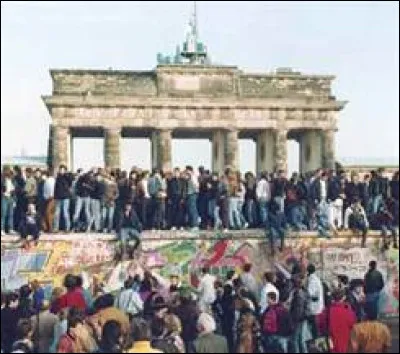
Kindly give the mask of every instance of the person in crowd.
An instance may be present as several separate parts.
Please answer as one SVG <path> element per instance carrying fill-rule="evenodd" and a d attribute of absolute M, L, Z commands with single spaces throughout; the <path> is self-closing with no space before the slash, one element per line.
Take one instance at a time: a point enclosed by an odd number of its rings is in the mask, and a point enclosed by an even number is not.
<path fill-rule="evenodd" d="M 83 208 L 85 216 L 85 225 L 84 229 L 88 232 L 89 224 L 92 218 L 91 211 L 91 206 L 90 195 L 94 189 L 93 178 L 93 171 L 88 171 L 90 172 L 78 174 L 77 180 L 75 184 L 75 193 L 76 197 L 75 210 L 73 218 L 73 228 L 77 231 L 81 230 L 80 223 L 80 219 L 82 208 Z"/>
<path fill-rule="evenodd" d="M 54 195 L 55 203 L 55 210 L 54 219 L 53 232 L 57 233 L 59 231 L 59 227 L 61 212 L 64 218 L 65 225 L 65 229 L 68 233 L 71 227 L 70 216 L 70 201 L 72 194 L 72 182 L 73 178 L 71 174 L 67 172 L 67 167 L 64 165 L 60 165 L 58 174 L 56 178 Z"/>
<path fill-rule="evenodd" d="M 67 321 L 68 323 L 67 332 L 61 336 L 57 348 L 57 353 L 89 353 L 94 352 L 97 348 L 94 337 L 90 333 L 87 328 L 84 324 L 84 313 L 79 309 L 75 307 L 71 307 L 68 312 L 68 316 Z"/>
<path fill-rule="evenodd" d="M 346 209 L 345 213 L 344 224 L 344 228 L 347 229 L 351 228 L 355 234 L 359 231 L 362 233 L 361 247 L 366 248 L 366 243 L 369 224 L 365 211 L 358 199 L 354 199 L 351 205 Z"/>
<path fill-rule="evenodd" d="M 177 349 L 178 353 L 185 353 L 185 345 L 183 340 L 181 336 L 182 329 L 182 325 L 180 319 L 175 315 L 171 313 L 167 313 L 164 318 L 164 320 L 166 331 L 166 338 L 170 340 L 174 345 Z"/>
<path fill-rule="evenodd" d="M 346 195 L 342 193 L 340 176 L 337 176 L 335 170 L 331 170 L 328 180 L 328 187 L 327 196 L 329 207 L 329 224 L 338 229 L 343 229 L 343 211 L 344 199 L 346 199 Z"/>
<path fill-rule="evenodd" d="M 311 334 L 309 327 L 309 323 L 307 319 L 308 293 L 305 287 L 305 280 L 301 274 L 297 274 L 297 275 L 293 277 L 293 284 L 294 286 L 292 294 L 292 300 L 290 306 L 290 313 L 291 319 L 293 326 L 293 334 L 290 341 L 292 349 L 295 353 L 308 353 L 307 344 L 306 346 L 307 341 L 312 339 Z"/>
<path fill-rule="evenodd" d="M 69 309 L 65 308 L 59 312 L 57 316 L 57 320 L 53 328 L 53 332 L 52 341 L 50 346 L 49 353 L 56 353 L 57 351 L 58 344 L 62 336 L 67 333 L 68 327 L 68 315 Z M 53 292 L 58 291 L 57 289 L 54 289 Z"/>
<path fill-rule="evenodd" d="M 266 230 L 268 233 L 270 244 L 272 254 L 275 254 L 276 245 L 276 241 L 279 240 L 279 244 L 278 249 L 282 252 L 284 248 L 285 243 L 285 239 L 287 235 L 288 231 L 287 222 L 285 215 L 281 210 L 278 203 L 277 204 L 275 200 L 270 203 L 270 210 L 268 214 L 268 226 L 269 226 Z"/>
<path fill-rule="evenodd" d="M 44 210 L 44 214 L 42 218 L 42 223 L 43 231 L 46 232 L 51 233 L 53 229 L 54 220 L 55 206 L 54 196 L 55 190 L 55 183 L 56 181 L 54 177 L 54 173 L 52 169 L 48 170 L 50 171 L 44 173 L 45 178 L 44 181 L 43 188 Z"/>
<path fill-rule="evenodd" d="M 123 349 L 125 342 L 124 337 L 122 332 L 120 324 L 114 320 L 110 320 L 105 323 L 102 329 L 101 338 L 98 345 L 98 349 L 95 353 L 122 353 L 124 348 Z"/>
<path fill-rule="evenodd" d="M 199 226 L 199 216 L 197 207 L 198 189 L 199 185 L 192 166 L 186 166 L 185 173 L 185 187 L 184 187 L 186 191 L 185 195 L 186 199 L 185 202 L 188 220 L 190 229 L 194 231 L 198 230 Z"/>
<path fill-rule="evenodd" d="M 11 353 L 35 353 L 35 350 L 33 340 L 33 332 L 34 330 L 31 319 L 25 318 L 19 320 L 17 324 L 17 340 L 13 343 Z"/>
<path fill-rule="evenodd" d="M 19 298 L 19 294 L 16 292 L 10 292 L 5 295 L 5 301 L 4 306 L 1 310 L 1 346 L 4 352 L 7 353 L 11 352 L 12 345 L 17 339 L 17 324 L 20 318 L 20 314 L 18 310 Z"/>
<path fill-rule="evenodd" d="M 76 276 L 71 274 L 67 274 L 64 279 L 63 285 L 67 289 L 66 293 L 55 299 L 52 306 L 52 312 L 57 314 L 60 311 L 65 308 L 75 307 L 80 310 L 86 311 L 87 307 L 84 296 L 80 288 L 78 288 L 77 280 Z"/>
<path fill-rule="evenodd" d="M 132 347 L 126 351 L 129 353 L 162 353 L 162 351 L 154 348 L 151 345 L 151 330 L 149 322 L 146 321 L 140 318 L 134 318 L 132 321 L 131 330 L 132 336 L 134 343 Z"/>
<path fill-rule="evenodd" d="M 307 230 L 307 226 L 305 222 L 305 216 L 303 210 L 302 205 L 305 200 L 307 195 L 307 191 L 305 186 L 300 177 L 297 173 L 293 173 L 293 174 L 287 186 L 285 203 L 286 205 L 286 213 L 288 216 L 288 221 L 291 227 L 296 231 L 302 231 Z"/>
<path fill-rule="evenodd" d="M 347 296 L 347 300 L 355 314 L 358 322 L 364 321 L 366 317 L 365 310 L 365 300 L 364 283 L 363 279 L 351 279 L 350 284 L 349 291 Z"/>
<path fill-rule="evenodd" d="M 85 300 L 85 301 L 87 308 L 87 312 L 90 312 L 92 308 L 94 301 L 93 295 L 91 291 L 90 290 L 90 283 L 87 275 L 84 271 L 82 273 L 76 276 L 76 285 L 77 289 L 81 292 Z"/>
<path fill-rule="evenodd" d="M 140 245 L 140 234 L 142 230 L 142 225 L 136 212 L 133 208 L 131 204 L 126 204 L 118 222 L 117 229 L 118 236 L 121 244 L 121 256 L 123 260 L 125 253 L 129 253 L 130 258 L 133 258 L 134 253 Z M 130 246 L 132 240 L 134 244 Z"/>
<path fill-rule="evenodd" d="M 262 318 L 262 330 L 264 338 L 265 351 L 270 352 L 287 353 L 289 348 L 289 338 L 293 335 L 292 321 L 290 314 L 284 304 L 287 299 L 281 297 L 281 301 L 278 301 L 277 296 L 275 292 L 269 292 L 267 295 L 268 307 Z"/>
<path fill-rule="evenodd" d="M 262 346 L 260 326 L 256 316 L 250 312 L 246 312 L 240 319 L 238 326 L 238 330 L 237 339 L 238 337 L 237 353 L 265 353 Z"/>
<path fill-rule="evenodd" d="M 44 288 L 42 287 L 37 279 L 35 279 L 31 282 L 30 286 L 32 291 L 33 297 L 32 295 L 33 305 L 33 310 L 36 312 L 34 313 L 38 313 L 42 310 L 45 298 L 45 295 Z"/>
<path fill-rule="evenodd" d="M 343 289 L 338 288 L 333 291 L 333 302 L 327 310 L 329 311 L 328 318 L 328 332 L 333 344 L 332 352 L 337 353 L 347 353 L 349 340 L 350 340 L 350 334 L 353 327 L 357 320 L 356 316 L 351 307 L 346 301 L 346 295 Z"/>
<path fill-rule="evenodd" d="M 244 177 L 245 177 L 244 185 L 245 189 L 245 206 L 244 204 L 245 217 L 248 222 L 250 227 L 253 228 L 258 225 L 257 208 L 257 203 L 256 205 L 257 197 L 257 180 L 252 172 L 247 172 Z"/>
<path fill-rule="evenodd" d="M 25 170 L 26 174 L 25 185 L 24 189 L 25 193 L 26 201 L 27 204 L 31 203 L 35 205 L 36 205 L 37 199 L 37 181 L 34 174 L 33 170 L 29 167 Z"/>
<path fill-rule="evenodd" d="M 243 272 L 240 276 L 242 282 L 244 287 L 245 287 L 258 299 L 259 292 L 259 288 L 256 280 L 254 276 L 251 272 L 252 268 L 252 264 L 248 262 L 246 262 L 243 267 Z"/>
<path fill-rule="evenodd" d="M 382 323 L 375 320 L 367 320 L 354 325 L 350 335 L 350 340 L 349 344 L 348 353 L 389 353 L 392 345 L 392 338 L 390 330 L 387 325 Z"/>
<path fill-rule="evenodd" d="M 94 308 L 94 313 L 88 320 L 93 324 L 97 325 L 101 329 L 103 329 L 104 324 L 108 321 L 112 320 L 116 321 L 120 324 L 123 334 L 126 335 L 129 333 L 129 319 L 128 314 L 125 313 L 118 308 L 113 305 L 115 301 L 114 296 L 110 293 L 101 296 L 96 299 L 93 306 Z"/>
<path fill-rule="evenodd" d="M 366 299 L 366 313 L 368 318 L 375 321 L 378 317 L 378 306 L 381 292 L 384 287 L 384 282 L 382 274 L 377 268 L 377 261 L 373 260 L 369 262 L 369 269 L 364 278 L 365 289 Z"/>
<path fill-rule="evenodd" d="M 211 312 L 211 306 L 216 299 L 216 292 L 215 287 L 216 277 L 210 274 L 210 270 L 209 267 L 203 267 L 202 272 L 202 277 L 198 286 L 197 290 L 199 294 L 199 307 L 202 312 Z"/>
<path fill-rule="evenodd" d="M 103 232 L 111 233 L 113 229 L 115 209 L 116 207 L 116 201 L 119 195 L 118 187 L 114 177 L 110 174 L 111 175 L 106 175 L 104 182 L 104 188 L 105 188 L 103 197 L 102 206 L 102 223 Z"/>
<path fill-rule="evenodd" d="M 324 298 L 324 290 L 323 285 L 321 280 L 316 273 L 316 269 L 314 265 L 310 263 L 307 267 L 307 273 L 308 275 L 306 288 L 309 296 L 308 300 L 307 311 L 308 318 L 310 322 L 310 326 L 313 338 L 316 338 L 318 335 L 318 317 L 323 311 L 325 307 Z"/>
<path fill-rule="evenodd" d="M 89 220 L 88 227 L 87 231 L 91 231 L 94 225 L 95 232 L 102 232 L 102 218 L 101 220 L 102 210 L 101 203 L 104 197 L 105 185 L 103 177 L 100 171 L 94 176 L 92 180 L 93 186 L 92 190 L 90 192 L 90 199 L 91 219 Z"/>
<path fill-rule="evenodd" d="M 141 314 L 143 312 L 144 306 L 143 302 L 137 289 L 134 288 L 135 282 L 134 278 L 131 277 L 124 281 L 124 287 L 115 298 L 115 304 L 114 302 L 115 307 L 119 309 L 123 312 L 127 314 L 131 318 Z"/>
<path fill-rule="evenodd" d="M 167 331 L 164 319 L 156 317 L 151 319 L 151 333 L 152 331 L 151 347 L 159 350 L 165 353 L 179 353 L 178 348 L 175 346 L 173 338 L 167 337 Z"/>
<path fill-rule="evenodd" d="M 209 314 L 204 312 L 200 314 L 200 315 L 197 321 L 198 338 L 194 341 L 193 346 L 196 353 L 229 353 L 228 349 L 228 345 L 225 337 L 215 334 L 214 332 L 216 329 L 216 324 L 214 318 Z"/>
<path fill-rule="evenodd" d="M 377 230 L 381 231 L 383 241 L 383 245 L 382 249 L 387 250 L 390 245 L 390 241 L 388 233 L 390 232 L 391 240 L 392 238 L 392 243 L 394 248 L 398 248 L 398 244 L 397 239 L 398 238 L 397 231 L 395 223 L 395 217 L 390 211 L 387 204 L 384 200 L 380 206 L 379 206 L 377 214 L 371 215 L 370 221 L 371 229 Z"/>
<path fill-rule="evenodd" d="M 273 200 L 278 204 L 280 212 L 284 213 L 285 200 L 288 183 L 286 176 L 286 172 L 283 170 L 279 170 L 278 173 L 278 177 L 274 180 L 273 187 Z"/>
<path fill-rule="evenodd" d="M 260 315 L 264 314 L 268 307 L 268 305 L 269 307 L 267 294 L 272 293 L 270 292 L 275 293 L 277 301 L 278 303 L 279 301 L 279 292 L 277 288 L 276 288 L 274 284 L 275 278 L 275 274 L 271 272 L 267 272 L 264 274 L 263 281 L 264 279 L 264 284 L 261 290 L 260 299 Z"/>
<path fill-rule="evenodd" d="M 316 210 L 317 227 L 318 235 L 321 237 L 325 237 L 329 239 L 330 237 L 330 233 L 329 233 L 331 229 L 336 233 L 336 229 L 334 225 L 330 223 L 330 209 L 328 203 L 324 201 L 323 201 L 317 205 Z"/>
<path fill-rule="evenodd" d="M 50 306 L 49 302 L 45 300 L 42 304 L 42 306 L 37 314 L 32 317 L 32 323 L 34 330 L 34 343 L 38 353 L 50 353 L 50 349 L 52 342 L 54 334 L 54 329 L 58 321 L 58 316 L 50 312 L 49 307 Z"/>
<path fill-rule="evenodd" d="M 13 179 L 12 171 L 9 167 L 5 167 L 2 174 L 1 179 L 1 236 L 5 235 L 6 231 L 11 234 L 15 233 L 14 232 L 14 221 L 15 199 L 15 187 Z"/>
<path fill-rule="evenodd" d="M 35 314 L 35 311 L 33 305 L 33 301 L 31 296 L 32 294 L 32 290 L 29 284 L 25 284 L 19 288 L 19 300 L 17 310 L 19 314 L 19 318 L 29 318 Z"/>
<path fill-rule="evenodd" d="M 18 230 L 23 241 L 23 247 L 28 247 L 29 245 L 28 236 L 32 236 L 36 246 L 38 243 L 41 228 L 40 224 L 40 217 L 37 212 L 35 204 L 29 202 L 25 215 L 21 218 Z"/>

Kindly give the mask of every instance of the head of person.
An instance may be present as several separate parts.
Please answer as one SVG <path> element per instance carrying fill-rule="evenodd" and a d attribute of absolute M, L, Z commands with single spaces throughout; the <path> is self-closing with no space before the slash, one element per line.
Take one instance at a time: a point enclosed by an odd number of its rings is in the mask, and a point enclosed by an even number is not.
<path fill-rule="evenodd" d="M 320 176 L 321 176 L 321 180 L 326 181 L 328 178 L 328 174 L 324 171 L 323 171 Z"/>
<path fill-rule="evenodd" d="M 34 291 L 38 290 L 40 288 L 40 284 L 38 280 L 36 279 L 35 279 L 29 284 L 31 285 L 31 289 Z"/>
<path fill-rule="evenodd" d="M 216 324 L 214 319 L 210 314 L 203 312 L 199 315 L 199 317 L 197 321 L 197 330 L 199 334 L 206 334 L 213 333 L 216 329 Z"/>
<path fill-rule="evenodd" d="M 59 168 L 59 174 L 62 175 L 66 174 L 67 170 L 67 167 L 64 165 L 60 165 Z"/>
<path fill-rule="evenodd" d="M 362 279 L 354 279 L 350 282 L 350 286 L 349 287 L 352 292 L 359 296 L 364 296 L 364 283 Z"/>
<path fill-rule="evenodd" d="M 21 286 L 19 290 L 19 295 L 20 299 L 28 299 L 32 292 L 30 285 L 26 284 L 26 285 Z"/>
<path fill-rule="evenodd" d="M 279 170 L 278 173 L 279 178 L 286 178 L 286 171 L 284 170 Z"/>
<path fill-rule="evenodd" d="M 71 274 L 67 274 L 64 279 L 64 283 L 63 284 L 67 291 L 71 291 L 75 289 L 77 285 L 76 277 L 75 276 Z"/>
<path fill-rule="evenodd" d="M 131 332 L 134 342 L 144 341 L 148 341 L 147 342 L 151 340 L 151 330 L 149 322 L 141 318 L 137 317 L 132 319 L 131 326 Z"/>
<path fill-rule="evenodd" d="M 126 214 L 130 213 L 130 212 L 132 209 L 132 205 L 130 203 L 126 203 L 124 206 L 124 213 Z"/>
<path fill-rule="evenodd" d="M 340 288 L 335 288 L 332 292 L 332 300 L 335 302 L 345 302 L 346 300 L 346 294 L 344 289 Z"/>
<path fill-rule="evenodd" d="M 314 264 L 309 264 L 307 267 L 307 273 L 309 276 L 315 273 L 316 272 L 316 268 Z"/>
<path fill-rule="evenodd" d="M 371 260 L 369 263 L 369 269 L 372 270 L 376 270 L 377 268 L 377 262 L 375 260 Z"/>
<path fill-rule="evenodd" d="M 165 315 L 164 320 L 166 329 L 168 333 L 173 333 L 178 335 L 181 333 L 182 329 L 182 324 L 180 319 L 175 314 L 169 313 Z"/>
<path fill-rule="evenodd" d="M 95 301 L 93 306 L 96 312 L 114 306 L 114 297 L 111 293 L 107 293 L 98 297 Z"/>
<path fill-rule="evenodd" d="M 175 178 L 179 178 L 180 176 L 181 171 L 180 171 L 179 167 L 175 167 L 173 171 L 173 174 Z"/>
<path fill-rule="evenodd" d="M 67 324 L 68 330 L 76 328 L 78 325 L 83 323 L 84 319 L 84 312 L 81 310 L 75 307 L 71 307 L 68 311 L 67 320 Z"/>
<path fill-rule="evenodd" d="M 359 178 L 358 173 L 352 173 L 351 176 L 351 180 L 353 183 L 357 183 L 359 182 Z"/>
<path fill-rule="evenodd" d="M 277 304 L 278 300 L 277 302 L 277 296 L 275 292 L 269 292 L 267 295 L 267 302 L 269 306 L 271 306 Z"/>
<path fill-rule="evenodd" d="M 292 277 L 293 285 L 296 289 L 299 289 L 303 287 L 304 285 L 304 278 L 301 274 L 297 274 Z"/>
<path fill-rule="evenodd" d="M 274 282 L 276 278 L 274 273 L 272 272 L 267 272 L 265 273 L 264 274 L 264 282 L 267 283 L 274 283 Z"/>
<path fill-rule="evenodd" d="M 340 288 L 341 287 L 348 287 L 349 283 L 349 277 L 347 275 L 341 274 L 342 275 L 338 275 L 338 280 Z"/>
<path fill-rule="evenodd" d="M 32 339 L 33 333 L 33 326 L 32 322 L 30 318 L 23 318 L 25 319 L 20 319 L 17 324 L 17 338 L 21 340 L 26 339 Z"/>
<path fill-rule="evenodd" d="M 246 263 L 245 263 L 243 267 L 243 271 L 246 273 L 250 273 L 252 268 L 252 264 L 248 262 Z"/>
<path fill-rule="evenodd" d="M 109 320 L 103 325 L 102 331 L 100 345 L 102 352 L 113 353 L 121 353 L 123 348 L 124 338 L 122 333 L 121 326 L 117 321 L 113 320 Z"/>
<path fill-rule="evenodd" d="M 211 273 L 210 272 L 210 268 L 206 266 L 202 268 L 202 273 L 203 275 Z"/>
<path fill-rule="evenodd" d="M 27 207 L 27 214 L 31 215 L 36 214 L 36 207 L 34 203 L 29 203 Z"/>

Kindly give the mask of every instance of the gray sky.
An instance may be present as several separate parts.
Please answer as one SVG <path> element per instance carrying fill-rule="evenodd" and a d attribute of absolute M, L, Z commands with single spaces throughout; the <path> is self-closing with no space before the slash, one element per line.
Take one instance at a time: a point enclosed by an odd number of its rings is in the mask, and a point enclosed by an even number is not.
<path fill-rule="evenodd" d="M 333 93 L 340 99 L 349 100 L 349 104 L 341 114 L 336 144 L 338 157 L 399 158 L 399 3 L 394 1 L 366 2 L 214 2 L 198 2 L 200 37 L 207 44 L 213 61 L 220 64 L 233 65 L 252 72 L 270 71 L 280 67 L 292 67 L 305 73 L 323 73 L 337 75 Z M 23 148 L 28 155 L 46 154 L 47 145 L 49 115 L 39 95 L 51 93 L 50 68 L 151 69 L 155 67 L 157 52 L 174 53 L 176 44 L 181 44 L 192 9 L 192 2 L 43 2 L 1 1 L 1 155 L 19 155 Z M 210 164 L 210 145 L 205 141 L 173 141 L 174 164 Z M 122 155 L 123 165 L 149 164 L 149 143 L 141 141 L 124 141 Z M 83 149 L 84 153 L 75 155 L 75 163 L 86 166 L 101 161 L 102 141 L 79 141 L 74 142 L 75 151 Z M 253 143 L 241 142 L 241 168 L 246 169 L 254 167 Z M 294 143 L 289 143 L 289 167 L 297 162 L 297 148 Z"/>

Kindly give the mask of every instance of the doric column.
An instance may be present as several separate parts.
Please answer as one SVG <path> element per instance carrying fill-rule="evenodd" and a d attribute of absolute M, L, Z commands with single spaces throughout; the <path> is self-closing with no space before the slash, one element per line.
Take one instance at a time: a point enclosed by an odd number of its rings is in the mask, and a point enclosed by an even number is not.
<path fill-rule="evenodd" d="M 275 148 L 274 150 L 275 154 L 275 170 L 277 171 L 282 170 L 287 171 L 287 130 L 282 128 L 280 129 L 275 130 L 275 140 L 274 138 Z"/>
<path fill-rule="evenodd" d="M 152 169 L 156 168 L 160 169 L 164 171 L 171 170 L 172 168 L 172 131 L 169 129 L 163 129 L 152 132 Z"/>
<path fill-rule="evenodd" d="M 52 141 L 51 145 L 52 149 L 52 159 L 51 163 L 53 168 L 56 170 L 58 169 L 60 165 L 65 165 L 70 168 L 69 164 L 70 160 L 69 155 L 70 151 L 69 147 L 70 143 L 69 142 L 70 136 L 68 127 L 58 126 L 52 126 Z"/>
<path fill-rule="evenodd" d="M 225 157 L 225 167 L 229 167 L 233 169 L 234 170 L 238 170 L 239 166 L 239 156 L 238 135 L 238 131 L 235 129 L 231 129 L 226 132 Z"/>
<path fill-rule="evenodd" d="M 212 171 L 217 173 L 222 174 L 224 170 L 224 135 L 222 131 L 220 130 L 216 130 L 212 132 Z"/>
<path fill-rule="evenodd" d="M 321 132 L 318 130 L 306 130 L 301 134 L 300 141 L 300 170 L 302 174 L 307 172 L 314 171 L 322 167 L 322 145 Z"/>
<path fill-rule="evenodd" d="M 322 132 L 323 150 L 323 166 L 324 168 L 333 169 L 335 168 L 335 161 L 336 163 L 335 154 L 335 130 L 333 129 L 327 129 L 329 130 L 325 130 Z"/>
<path fill-rule="evenodd" d="M 120 150 L 121 128 L 106 128 L 104 131 L 104 157 L 105 167 L 114 169 L 116 168 L 120 168 Z"/>
<path fill-rule="evenodd" d="M 271 172 L 274 170 L 275 163 L 274 160 L 274 135 L 272 130 L 268 129 L 260 131 L 257 135 L 256 146 L 256 156 L 257 154 L 256 162 L 256 166 L 257 174 L 259 174 L 266 171 Z"/>

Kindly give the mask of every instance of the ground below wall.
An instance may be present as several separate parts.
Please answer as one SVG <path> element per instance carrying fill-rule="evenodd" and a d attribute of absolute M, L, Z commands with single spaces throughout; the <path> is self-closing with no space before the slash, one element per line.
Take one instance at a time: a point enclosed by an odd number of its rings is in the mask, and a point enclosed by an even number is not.
<path fill-rule="evenodd" d="M 28 280 L 37 279 L 47 286 L 49 293 L 52 287 L 61 285 L 63 277 L 68 273 L 84 273 L 89 282 L 95 276 L 103 282 L 109 290 L 117 290 L 129 274 L 143 273 L 144 268 L 149 269 L 156 275 L 162 284 L 167 285 L 171 274 L 179 274 L 184 282 L 196 287 L 199 277 L 199 270 L 204 266 L 209 266 L 214 274 L 224 277 L 229 270 L 233 269 L 240 272 L 243 263 L 252 262 L 254 275 L 260 280 L 265 270 L 276 269 L 288 274 L 295 263 L 305 266 L 310 262 L 315 264 L 322 278 L 329 282 L 333 281 L 338 274 L 345 274 L 351 278 L 362 278 L 367 270 L 369 261 L 375 258 L 386 280 L 385 294 L 382 298 L 382 311 L 386 314 L 398 314 L 398 303 L 399 253 L 397 249 L 382 250 L 382 241 L 379 233 L 370 233 L 366 248 L 360 248 L 360 238 L 348 232 L 344 232 L 329 240 L 318 238 L 315 233 L 292 234 L 287 238 L 284 250 L 272 255 L 269 245 L 262 230 L 247 230 L 224 233 L 206 232 L 166 231 L 146 232 L 142 234 L 142 251 L 137 260 L 115 263 L 116 242 L 114 235 L 82 234 L 43 235 L 37 247 L 24 251 L 18 245 L 18 238 L 6 236 L 1 238 L 1 268 L 2 288 L 14 288 Z"/>

